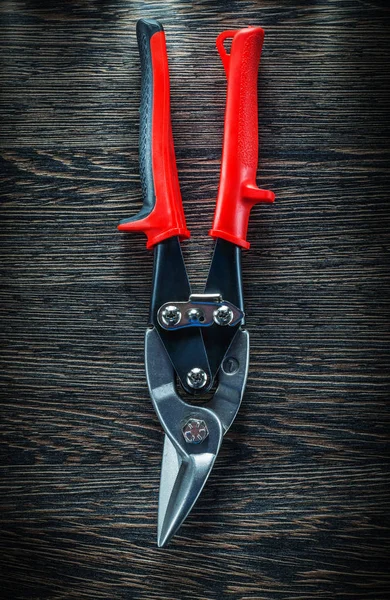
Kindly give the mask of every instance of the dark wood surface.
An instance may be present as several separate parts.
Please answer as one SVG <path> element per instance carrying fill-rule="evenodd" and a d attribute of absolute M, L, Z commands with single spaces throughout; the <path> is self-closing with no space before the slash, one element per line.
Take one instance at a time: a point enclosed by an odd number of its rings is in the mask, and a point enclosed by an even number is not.
<path fill-rule="evenodd" d="M 388 278 L 389 211 L 388 40 L 390 13 L 386 1 L 180 1 L 145 3 L 126 0 L 49 2 L 16 0 L 1 3 L 1 155 L 3 168 L 1 244 L 2 414 L 1 599 L 230 599 L 239 600 L 380 599 L 389 597 L 387 443 L 389 375 Z M 275 205 L 254 209 L 250 225 L 251 250 L 242 257 L 248 322 L 252 343 L 249 380 L 242 408 L 222 447 L 215 469 L 195 509 L 168 549 L 156 549 L 157 502 L 163 436 L 148 397 L 143 365 L 143 341 L 153 263 L 142 236 L 124 236 L 115 231 L 118 220 L 135 213 L 141 204 L 138 165 L 138 115 L 140 76 L 134 24 L 141 15 L 161 18 L 166 30 L 171 72 L 173 130 L 187 221 L 194 236 L 183 248 L 195 290 L 201 291 L 213 245 L 206 235 L 211 223 L 219 175 L 225 94 L 225 75 L 213 44 L 219 31 L 259 23 L 266 30 L 260 78 L 260 143 L 259 184 L 277 193 Z"/>

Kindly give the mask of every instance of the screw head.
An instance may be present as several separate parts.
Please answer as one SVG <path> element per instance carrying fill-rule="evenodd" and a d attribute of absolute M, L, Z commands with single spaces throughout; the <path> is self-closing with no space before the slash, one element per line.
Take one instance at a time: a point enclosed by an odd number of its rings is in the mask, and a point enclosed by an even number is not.
<path fill-rule="evenodd" d="M 184 438 L 187 443 L 196 444 L 202 443 L 206 439 L 209 434 L 209 432 L 205 421 L 201 419 L 190 418 L 184 426 L 182 430 Z"/>
<path fill-rule="evenodd" d="M 207 375 L 203 369 L 195 367 L 191 369 L 187 375 L 187 383 L 191 388 L 196 389 L 201 389 L 206 385 L 207 381 Z"/>
<path fill-rule="evenodd" d="M 233 313 L 231 309 L 226 305 L 222 305 L 216 309 L 213 313 L 213 318 L 215 323 L 219 325 L 224 326 L 229 325 L 233 319 Z"/>
<path fill-rule="evenodd" d="M 176 325 L 180 320 L 181 318 L 181 313 L 179 309 L 175 306 L 173 305 L 168 305 L 163 309 L 161 313 L 161 317 L 165 325 L 170 326 Z"/>
<path fill-rule="evenodd" d="M 204 317 L 203 313 L 200 309 L 194 308 L 192 308 L 188 310 L 187 314 L 188 320 L 192 322 L 203 321 Z"/>

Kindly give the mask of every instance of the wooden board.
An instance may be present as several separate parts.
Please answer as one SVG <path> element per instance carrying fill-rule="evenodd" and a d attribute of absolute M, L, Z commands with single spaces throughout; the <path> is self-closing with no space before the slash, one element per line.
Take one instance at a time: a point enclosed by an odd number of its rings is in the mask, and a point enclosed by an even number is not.
<path fill-rule="evenodd" d="M 143 2 L 124 0 L 55 2 L 18 0 L 1 3 L 1 158 L 3 167 L 1 244 L 2 388 L 2 423 L 1 598 L 14 599 L 221 599 L 248 600 L 380 599 L 389 597 L 388 532 L 389 496 L 386 490 L 389 374 L 388 178 L 389 166 L 388 4 L 376 1 L 179 1 Z M 163 436 L 148 397 L 143 364 L 143 341 L 152 273 L 152 254 L 146 251 L 144 237 L 117 233 L 116 222 L 137 212 L 141 201 L 138 168 L 138 116 L 140 76 L 134 25 L 140 16 L 161 18 L 166 30 L 171 73 L 173 130 L 186 216 L 193 238 L 182 246 L 195 291 L 202 291 L 213 246 L 207 234 L 212 218 L 219 176 L 226 81 L 214 44 L 220 31 L 259 23 L 266 31 L 259 84 L 260 155 L 259 184 L 276 192 L 276 204 L 254 209 L 249 234 L 252 249 L 243 256 L 247 322 L 251 335 L 251 363 L 247 391 L 238 418 L 226 438 L 213 473 L 197 505 L 169 549 L 156 549 L 157 500 Z"/>

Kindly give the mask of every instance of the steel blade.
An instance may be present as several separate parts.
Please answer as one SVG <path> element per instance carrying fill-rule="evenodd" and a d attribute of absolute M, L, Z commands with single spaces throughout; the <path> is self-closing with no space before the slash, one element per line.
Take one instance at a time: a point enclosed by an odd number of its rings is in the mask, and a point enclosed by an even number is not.
<path fill-rule="evenodd" d="M 157 543 L 159 547 L 165 547 L 177 531 L 190 512 L 198 498 L 209 476 L 216 458 L 216 454 L 208 453 L 192 454 L 186 457 L 181 457 L 167 436 L 165 436 L 164 451 L 162 464 L 160 490 L 158 520 L 158 532 Z"/>

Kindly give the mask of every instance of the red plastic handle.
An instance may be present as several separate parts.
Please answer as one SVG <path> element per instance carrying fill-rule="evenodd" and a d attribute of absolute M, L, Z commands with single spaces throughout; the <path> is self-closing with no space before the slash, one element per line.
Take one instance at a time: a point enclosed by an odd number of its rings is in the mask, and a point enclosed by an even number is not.
<path fill-rule="evenodd" d="M 140 212 L 133 218 L 121 221 L 117 228 L 122 231 L 140 231 L 146 233 L 148 249 L 168 238 L 178 236 L 182 239 L 191 237 L 186 225 L 178 179 L 170 116 L 170 91 L 168 62 L 164 30 L 158 21 L 141 19 L 137 24 L 137 34 L 141 60 L 142 79 L 141 94 L 140 159 L 141 182 L 143 187 L 144 205 Z"/>
<path fill-rule="evenodd" d="M 273 192 L 259 189 L 256 184 L 256 173 L 258 162 L 258 111 L 257 84 L 258 70 L 264 35 L 263 29 L 259 27 L 249 27 L 236 31 L 225 31 L 218 36 L 216 45 L 224 66 L 228 81 L 222 160 L 220 181 L 213 226 L 209 233 L 214 238 L 221 238 L 247 249 L 251 246 L 246 240 L 247 231 L 251 207 L 260 202 L 273 202 L 275 197 Z M 224 40 L 233 37 L 230 54 L 224 49 Z"/>

